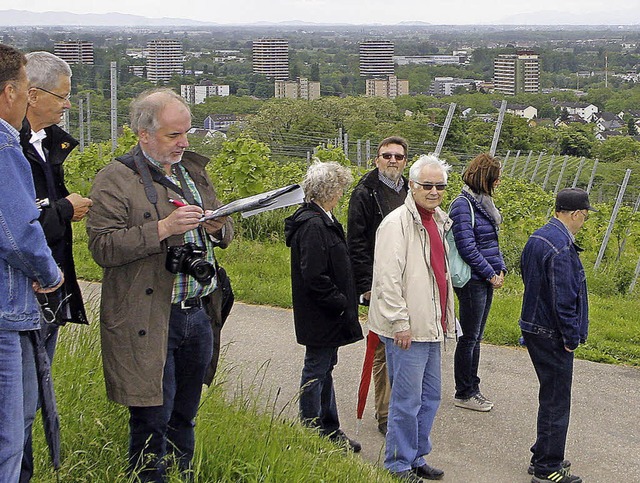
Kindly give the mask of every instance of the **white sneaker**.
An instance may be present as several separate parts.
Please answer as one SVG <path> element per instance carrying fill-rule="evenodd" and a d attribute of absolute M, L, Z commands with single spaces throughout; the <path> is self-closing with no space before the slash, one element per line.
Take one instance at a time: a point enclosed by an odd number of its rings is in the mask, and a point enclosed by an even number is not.
<path fill-rule="evenodd" d="M 493 406 L 491 402 L 483 398 L 477 394 L 467 399 L 455 398 L 454 403 L 455 406 L 467 409 L 483 412 L 487 412 L 491 410 Z"/>

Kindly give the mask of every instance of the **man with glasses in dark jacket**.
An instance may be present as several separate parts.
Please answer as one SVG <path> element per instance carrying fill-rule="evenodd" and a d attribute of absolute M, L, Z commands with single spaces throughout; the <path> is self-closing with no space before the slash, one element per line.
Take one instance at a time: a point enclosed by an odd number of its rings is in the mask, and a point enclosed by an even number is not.
<path fill-rule="evenodd" d="M 408 148 L 407 141 L 399 136 L 393 136 L 383 139 L 378 146 L 375 161 L 376 168 L 364 175 L 353 190 L 349 204 L 347 238 L 360 304 L 368 306 L 370 300 L 375 240 L 376 231 L 381 222 L 389 213 L 403 204 L 408 191 L 408 181 L 402 174 L 407 162 Z M 387 430 L 387 424 L 390 388 L 386 365 L 384 345 L 378 342 L 373 361 L 373 372 L 376 416 L 379 431 L 385 436 Z M 378 338 L 375 333 L 367 336 Z"/>
<path fill-rule="evenodd" d="M 20 133 L 20 141 L 23 152 L 31 167 L 32 175 L 41 211 L 39 221 L 43 228 L 48 244 L 57 263 L 65 275 L 65 282 L 57 291 L 39 297 L 43 308 L 44 318 L 41 329 L 41 337 L 49 358 L 52 363 L 60 325 L 69 322 L 87 324 L 87 318 L 80 288 L 76 276 L 72 248 L 72 222 L 79 221 L 86 215 L 92 203 L 90 199 L 75 193 L 69 193 L 64 182 L 63 162 L 78 144 L 74 138 L 57 125 L 71 105 L 69 100 L 71 88 L 71 69 L 65 61 L 50 53 L 42 51 L 27 54 L 26 72 L 29 83 L 27 111 Z M 35 391 L 25 392 L 25 446 L 20 479 L 22 483 L 30 481 L 33 471 L 32 426 L 38 406 L 38 394 L 36 382 L 26 387 L 32 387 Z M 23 338 L 23 377 L 36 380 L 35 356 L 32 340 Z"/>

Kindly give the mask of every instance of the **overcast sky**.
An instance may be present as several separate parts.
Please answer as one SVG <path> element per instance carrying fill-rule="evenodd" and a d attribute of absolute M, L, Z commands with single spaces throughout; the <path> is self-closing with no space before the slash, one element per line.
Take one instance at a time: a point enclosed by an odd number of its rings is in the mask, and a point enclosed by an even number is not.
<path fill-rule="evenodd" d="M 344 23 L 355 24 L 372 23 L 393 24 L 405 21 L 420 21 L 432 24 L 488 24 L 509 23 L 514 15 L 535 13 L 540 18 L 558 19 L 557 23 L 576 23 L 569 20 L 578 17 L 581 23 L 634 23 L 640 20 L 640 0 L 536 0 L 532 2 L 524 0 L 294 0 L 241 0 L 236 2 L 219 0 L 188 0 L 181 2 L 162 0 L 110 0 L 104 1 L 80 0 L 33 0 L 21 3 L 14 0 L 0 0 L 0 10 L 13 9 L 38 12 L 51 11 L 67 11 L 77 13 L 99 13 L 116 12 L 155 17 L 187 18 L 226 24 L 250 23 L 262 21 L 275 22 L 297 20 L 321 23 Z"/>

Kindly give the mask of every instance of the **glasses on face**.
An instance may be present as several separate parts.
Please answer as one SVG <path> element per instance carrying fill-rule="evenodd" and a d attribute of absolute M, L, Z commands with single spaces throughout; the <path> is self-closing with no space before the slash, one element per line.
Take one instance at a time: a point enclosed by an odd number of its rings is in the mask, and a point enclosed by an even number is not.
<path fill-rule="evenodd" d="M 405 155 L 403 154 L 389 153 L 381 153 L 379 156 L 386 160 L 390 160 L 393 156 L 397 161 L 402 161 L 405 159 Z"/>
<path fill-rule="evenodd" d="M 423 183 L 416 181 L 412 181 L 416 184 L 422 187 L 425 191 L 430 191 L 435 187 L 437 191 L 443 191 L 446 189 L 447 185 L 446 183 Z"/>
<path fill-rule="evenodd" d="M 590 215 L 588 211 L 587 210 L 583 211 L 581 210 L 577 210 L 579 213 L 583 215 L 585 223 L 588 219 L 589 219 Z"/>
<path fill-rule="evenodd" d="M 64 102 L 66 102 L 70 101 L 71 93 L 67 94 L 66 96 L 62 96 L 60 95 L 40 87 L 35 87 L 35 89 L 37 89 L 47 93 L 55 97 Z"/>

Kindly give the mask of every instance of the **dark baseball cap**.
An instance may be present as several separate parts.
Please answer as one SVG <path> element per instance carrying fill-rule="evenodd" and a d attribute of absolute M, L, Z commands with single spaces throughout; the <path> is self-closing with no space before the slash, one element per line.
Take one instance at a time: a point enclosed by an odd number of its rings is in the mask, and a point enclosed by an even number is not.
<path fill-rule="evenodd" d="M 582 189 L 578 188 L 565 188 L 558 192 L 556 199 L 555 207 L 556 211 L 570 211 L 583 210 L 598 211 L 590 205 L 588 193 Z"/>

